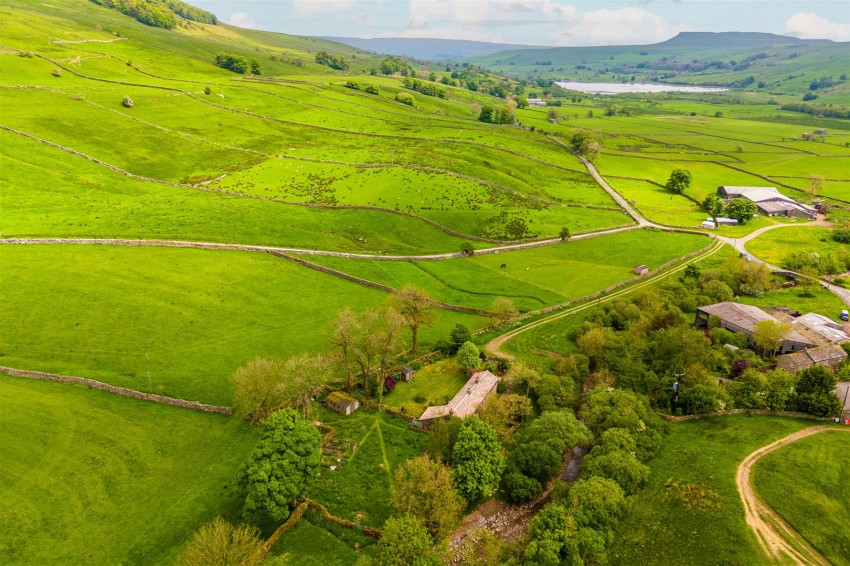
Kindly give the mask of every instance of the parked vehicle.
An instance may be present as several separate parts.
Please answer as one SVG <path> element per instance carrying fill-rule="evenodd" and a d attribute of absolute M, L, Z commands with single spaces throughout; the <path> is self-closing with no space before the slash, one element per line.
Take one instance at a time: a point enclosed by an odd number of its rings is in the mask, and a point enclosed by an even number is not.
<path fill-rule="evenodd" d="M 849 313 L 847 309 L 843 309 L 840 314 L 840 318 L 842 321 L 846 321 L 850 320 L 850 311 Z"/>

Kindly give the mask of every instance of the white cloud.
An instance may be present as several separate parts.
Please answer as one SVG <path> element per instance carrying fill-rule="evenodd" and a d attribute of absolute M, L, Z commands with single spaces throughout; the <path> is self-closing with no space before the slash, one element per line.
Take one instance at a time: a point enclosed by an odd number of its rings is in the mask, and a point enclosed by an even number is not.
<path fill-rule="evenodd" d="M 321 14 L 344 11 L 354 7 L 356 0 L 292 0 L 292 5 L 296 14 L 301 15 L 310 15 Z"/>
<path fill-rule="evenodd" d="M 675 36 L 678 32 L 691 30 L 688 25 L 671 25 L 663 17 L 648 11 L 632 7 L 615 10 L 603 9 L 581 14 L 580 21 L 557 35 L 570 38 L 569 45 L 613 45 L 648 44 L 663 41 Z"/>
<path fill-rule="evenodd" d="M 812 12 L 798 12 L 791 16 L 786 23 L 786 29 L 788 34 L 794 36 L 807 39 L 830 39 L 843 42 L 850 41 L 850 25 L 832 22 Z"/>
<path fill-rule="evenodd" d="M 229 24 L 242 28 L 259 30 L 263 29 L 255 19 L 245 12 L 236 12 L 231 14 L 227 22 Z"/>

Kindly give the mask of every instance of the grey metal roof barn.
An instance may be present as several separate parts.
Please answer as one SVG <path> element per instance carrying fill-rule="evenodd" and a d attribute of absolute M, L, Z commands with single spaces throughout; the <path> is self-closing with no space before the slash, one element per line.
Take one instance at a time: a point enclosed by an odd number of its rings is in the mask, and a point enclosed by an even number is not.
<path fill-rule="evenodd" d="M 695 323 L 696 328 L 708 328 L 710 317 L 715 316 L 719 319 L 721 327 L 731 331 L 744 334 L 752 338 L 756 325 L 763 320 L 769 320 L 779 323 L 779 321 L 758 307 L 728 301 L 705 306 L 698 307 Z M 780 349 L 780 353 L 785 353 L 802 350 L 816 345 L 812 340 L 805 337 L 795 330 L 791 329 L 786 335 Z"/>

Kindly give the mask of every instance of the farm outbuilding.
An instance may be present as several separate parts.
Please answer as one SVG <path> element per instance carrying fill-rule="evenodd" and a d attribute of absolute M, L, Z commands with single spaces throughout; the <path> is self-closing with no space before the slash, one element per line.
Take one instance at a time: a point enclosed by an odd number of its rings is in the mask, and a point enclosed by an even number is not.
<path fill-rule="evenodd" d="M 817 214 L 816 208 L 803 204 L 781 193 L 774 187 L 726 186 L 720 186 L 717 190 L 718 195 L 728 200 L 736 198 L 743 198 L 755 203 L 760 213 L 769 216 L 799 217 L 814 220 Z"/>
<path fill-rule="evenodd" d="M 401 372 L 401 376 L 404 381 L 409 382 L 413 380 L 415 372 L 411 367 L 407 366 L 403 366 Z"/>
<path fill-rule="evenodd" d="M 795 373 L 816 365 L 824 366 L 834 370 L 842 362 L 847 358 L 847 354 L 841 347 L 834 345 L 825 345 L 800 352 L 779 356 L 777 359 L 777 368 L 783 369 L 791 373 Z"/>
<path fill-rule="evenodd" d="M 741 333 L 752 339 L 757 323 L 764 320 L 779 321 L 758 307 L 728 301 L 710 305 L 698 307 L 695 322 L 696 327 L 702 329 L 709 329 L 711 317 L 716 317 L 720 327 L 736 333 Z M 817 346 L 814 342 L 792 329 L 784 337 L 779 353 L 783 354 L 800 351 Z"/>
<path fill-rule="evenodd" d="M 649 268 L 645 265 L 639 265 L 635 267 L 634 266 L 633 272 L 634 274 L 642 277 L 648 275 L 649 271 Z"/>
<path fill-rule="evenodd" d="M 326 407 L 344 415 L 349 415 L 355 411 L 360 407 L 360 402 L 355 398 L 345 393 L 338 391 L 334 391 L 325 399 L 324 403 Z"/>

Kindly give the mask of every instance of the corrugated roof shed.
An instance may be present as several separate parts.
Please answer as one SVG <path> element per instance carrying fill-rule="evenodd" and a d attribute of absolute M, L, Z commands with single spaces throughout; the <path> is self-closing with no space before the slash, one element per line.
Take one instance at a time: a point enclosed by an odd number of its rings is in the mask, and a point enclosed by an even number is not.
<path fill-rule="evenodd" d="M 748 305 L 727 301 L 715 304 L 699 307 L 699 310 L 718 317 L 722 320 L 739 327 L 749 332 L 753 332 L 757 323 L 764 320 L 778 321 L 760 308 Z M 806 343 L 811 341 L 796 331 L 791 329 L 784 339 Z"/>

